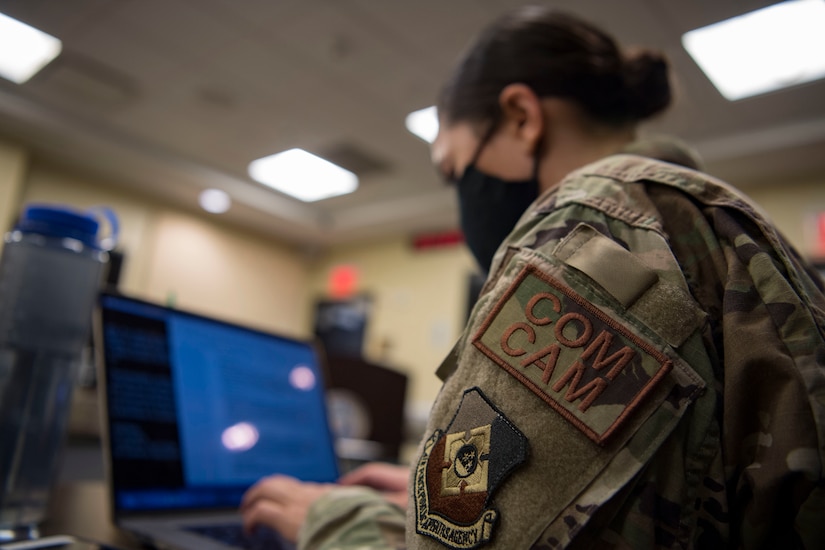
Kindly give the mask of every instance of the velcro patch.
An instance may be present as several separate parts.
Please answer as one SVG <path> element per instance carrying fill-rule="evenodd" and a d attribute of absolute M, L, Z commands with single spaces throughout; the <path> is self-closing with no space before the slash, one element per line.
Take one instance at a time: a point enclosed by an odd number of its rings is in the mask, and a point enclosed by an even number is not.
<path fill-rule="evenodd" d="M 529 264 L 521 272 L 493 309 L 473 339 L 473 345 L 517 379 L 596 443 L 602 445 L 623 423 L 672 367 L 671 361 L 652 345 L 607 315 L 565 284 Z"/>

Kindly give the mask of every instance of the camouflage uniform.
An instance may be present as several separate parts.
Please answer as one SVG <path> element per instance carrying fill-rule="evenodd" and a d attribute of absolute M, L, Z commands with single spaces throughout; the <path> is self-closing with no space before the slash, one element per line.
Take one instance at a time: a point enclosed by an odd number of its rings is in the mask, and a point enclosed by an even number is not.
<path fill-rule="evenodd" d="M 531 206 L 497 254 L 489 278 L 461 340 L 440 370 L 447 379 L 431 413 L 427 435 L 412 473 L 406 544 L 410 548 L 711 548 L 825 548 L 825 320 L 822 284 L 750 201 L 728 186 L 701 173 L 633 155 L 615 155 L 578 170 Z M 354 548 L 335 536 L 347 523 L 308 521 L 302 539 L 329 541 L 313 548 Z M 363 504 L 328 499 L 318 503 L 314 513 L 343 518 Z M 378 529 L 374 543 L 360 542 L 363 547 L 393 547 L 382 541 L 392 529 Z M 372 495 L 370 505 L 391 512 Z"/>

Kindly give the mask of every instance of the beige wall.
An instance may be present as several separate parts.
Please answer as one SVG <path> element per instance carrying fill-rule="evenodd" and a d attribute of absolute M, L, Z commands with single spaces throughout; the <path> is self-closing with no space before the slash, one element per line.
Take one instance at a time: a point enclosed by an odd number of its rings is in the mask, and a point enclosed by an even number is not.
<path fill-rule="evenodd" d="M 798 250 L 805 257 L 823 257 L 824 250 L 818 241 L 816 231 L 816 217 L 821 214 L 825 214 L 825 181 L 810 180 L 801 182 L 783 184 L 781 187 L 762 187 L 748 188 L 744 191 L 759 204 L 773 220 L 782 233 Z"/>
<path fill-rule="evenodd" d="M 115 210 L 120 221 L 120 247 L 127 253 L 120 282 L 123 292 L 154 301 L 165 302 L 172 300 L 179 307 L 295 336 L 306 337 L 310 334 L 308 299 L 308 268 L 301 258 L 281 243 L 253 234 L 224 226 L 216 219 L 205 213 L 201 216 L 165 207 L 145 197 L 88 177 L 46 164 L 32 163 L 24 185 L 21 203 L 42 202 L 62 203 L 81 208 L 103 205 Z"/>
<path fill-rule="evenodd" d="M 276 241 L 223 225 L 218 218 L 179 211 L 107 182 L 43 162 L 33 162 L 27 173 L 15 211 L 23 204 L 33 202 L 63 203 L 79 208 L 104 205 L 115 209 L 120 221 L 120 247 L 127 253 L 121 280 L 122 291 L 157 302 L 173 302 L 179 307 L 297 336 L 310 336 L 315 299 L 324 296 L 329 269 L 340 263 L 356 264 L 361 275 L 359 288 L 372 296 L 373 306 L 366 342 L 366 355 L 411 374 L 410 401 L 426 409 L 434 398 L 440 385 L 433 372 L 461 332 L 466 312 L 467 280 L 475 265 L 464 247 L 449 247 L 416 252 L 405 238 L 334 249 L 310 264 L 292 249 Z"/>
<path fill-rule="evenodd" d="M 122 291 L 157 302 L 174 301 L 176 306 L 292 335 L 307 336 L 311 333 L 315 300 L 325 295 L 328 272 L 333 266 L 343 263 L 355 265 L 361 274 L 359 289 L 371 295 L 373 306 L 364 352 L 371 358 L 411 374 L 409 396 L 414 407 L 427 408 L 441 385 L 433 372 L 460 334 L 466 316 L 467 280 L 474 267 L 472 258 L 461 245 L 416 252 L 405 238 L 336 248 L 310 264 L 292 249 L 276 241 L 223 225 L 219 219 L 206 214 L 199 216 L 169 208 L 139 194 L 49 163 L 33 162 L 26 176 L 18 206 L 31 202 L 63 203 L 79 208 L 104 205 L 115 209 L 120 221 L 120 247 L 127 253 L 121 280 Z"/>
<path fill-rule="evenodd" d="M 156 216 L 155 231 L 145 290 L 148 299 L 160 302 L 172 298 L 178 307 L 205 313 L 298 337 L 308 337 L 311 333 L 308 304 L 308 268 L 294 252 L 279 243 L 218 225 L 196 217 L 165 210 Z"/>
<path fill-rule="evenodd" d="M 315 266 L 312 288 L 316 297 L 325 295 L 329 273 L 334 266 L 342 264 L 355 266 L 360 275 L 358 289 L 370 295 L 373 304 L 365 341 L 365 354 L 368 358 L 402 370 L 411 375 L 407 399 L 413 407 L 428 408 L 438 391 L 441 383 L 434 374 L 435 370 L 460 335 L 466 317 L 467 281 L 474 268 L 474 261 L 463 246 L 455 246 L 415 251 L 407 238 L 398 238 L 374 243 L 343 247 L 334 250 Z"/>
<path fill-rule="evenodd" d="M 5 142 L 0 142 L 0 233 L 5 233 L 13 224 L 17 216 L 20 194 L 25 182 L 25 174 L 28 160 L 26 151 L 21 147 Z M 2 239 L 0 239 L 0 249 L 2 249 Z"/>

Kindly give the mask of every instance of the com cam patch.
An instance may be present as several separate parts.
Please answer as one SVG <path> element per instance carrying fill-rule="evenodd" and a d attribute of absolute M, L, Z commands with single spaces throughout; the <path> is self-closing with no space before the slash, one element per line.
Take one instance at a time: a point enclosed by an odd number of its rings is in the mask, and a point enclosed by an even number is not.
<path fill-rule="evenodd" d="M 569 286 L 529 264 L 519 274 L 485 320 L 472 342 L 483 353 L 518 380 L 596 443 L 602 445 L 632 414 L 635 409 L 672 368 L 672 362 L 659 350 L 592 304 Z"/>
<path fill-rule="evenodd" d="M 428 536 L 453 549 L 474 549 L 490 541 L 500 513 L 490 506 L 493 492 L 511 472 L 527 458 L 528 440 L 476 387 L 465 392 L 456 414 L 445 431 L 438 430 L 426 441 L 423 452 L 416 467 L 414 487 L 416 511 L 416 532 Z"/>

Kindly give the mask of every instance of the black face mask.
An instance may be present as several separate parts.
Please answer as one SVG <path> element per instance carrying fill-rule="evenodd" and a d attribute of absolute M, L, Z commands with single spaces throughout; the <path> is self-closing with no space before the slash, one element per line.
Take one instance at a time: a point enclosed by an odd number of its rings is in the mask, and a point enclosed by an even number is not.
<path fill-rule="evenodd" d="M 539 184 L 536 171 L 530 180 L 520 181 L 507 181 L 482 173 L 471 162 L 457 183 L 461 226 L 466 243 L 484 272 L 489 272 L 495 252 L 512 230 L 520 218 L 539 195 Z"/>

